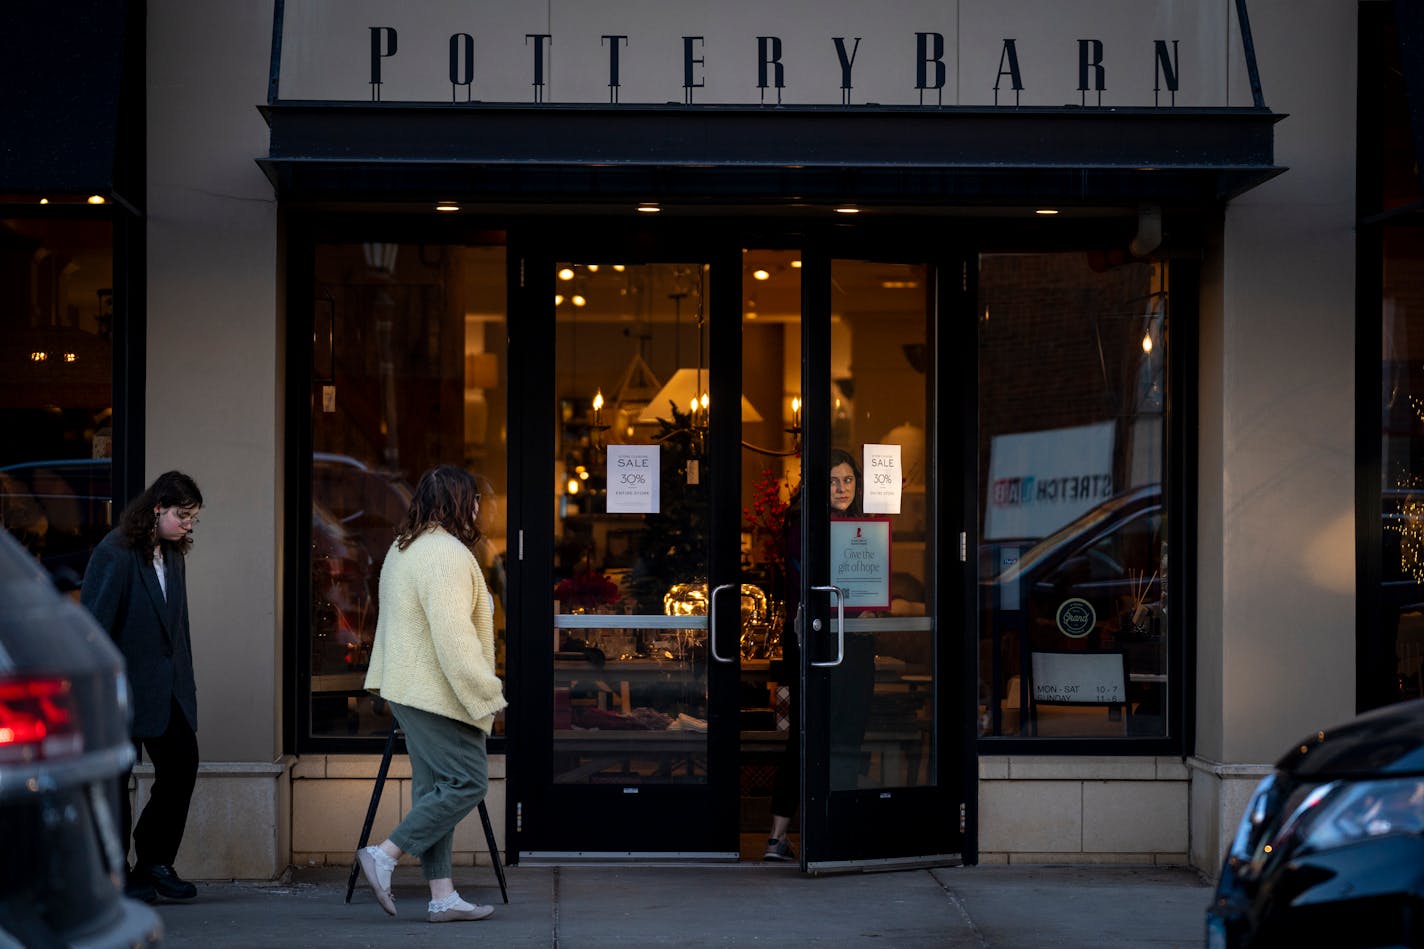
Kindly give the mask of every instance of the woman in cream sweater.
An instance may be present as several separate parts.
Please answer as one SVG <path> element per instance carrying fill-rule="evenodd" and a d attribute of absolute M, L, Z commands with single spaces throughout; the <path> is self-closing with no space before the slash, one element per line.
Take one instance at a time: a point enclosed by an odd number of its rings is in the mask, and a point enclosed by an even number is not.
<path fill-rule="evenodd" d="M 454 827 L 483 800 L 488 786 L 486 740 L 496 712 L 506 705 L 495 667 L 492 601 L 471 547 L 481 538 L 477 525 L 480 495 L 474 476 L 459 468 L 443 464 L 424 473 L 379 576 L 380 610 L 365 687 L 386 699 L 405 736 L 412 772 L 413 807 L 387 839 L 358 853 L 358 862 L 382 909 L 392 916 L 396 912 L 390 889 L 391 874 L 401 853 L 417 854 L 430 889 L 429 922 L 484 920 L 494 907 L 469 904 L 454 891 L 451 869 L 451 849 Z"/>

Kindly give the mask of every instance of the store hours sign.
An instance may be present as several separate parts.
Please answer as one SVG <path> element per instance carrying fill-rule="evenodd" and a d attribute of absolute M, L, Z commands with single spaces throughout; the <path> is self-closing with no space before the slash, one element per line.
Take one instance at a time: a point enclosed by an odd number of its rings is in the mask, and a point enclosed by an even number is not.
<path fill-rule="evenodd" d="M 555 0 L 534 5 L 497 0 L 286 0 L 279 4 L 278 91 L 283 100 L 546 104 L 815 105 L 854 106 L 1249 106 L 1249 98 L 1229 102 L 1228 63 L 1239 50 L 1227 4 L 1183 4 L 1169 0 L 1093 0 L 1067 5 L 1057 0 L 756 0 L 681 2 Z"/>

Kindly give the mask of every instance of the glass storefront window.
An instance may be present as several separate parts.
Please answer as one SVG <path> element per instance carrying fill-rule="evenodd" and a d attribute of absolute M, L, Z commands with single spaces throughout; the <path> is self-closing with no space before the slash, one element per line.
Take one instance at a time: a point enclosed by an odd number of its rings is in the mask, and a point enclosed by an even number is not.
<path fill-rule="evenodd" d="M 708 780 L 708 571 L 710 514 L 705 475 L 709 387 L 706 265 L 697 262 L 635 265 L 566 263 L 557 264 L 555 379 L 561 396 L 554 428 L 556 466 L 552 487 L 556 505 L 555 538 L 553 726 L 554 783 L 703 784 Z"/>
<path fill-rule="evenodd" d="M 112 456 L 113 276 L 112 228 L 108 222 L 60 220 L 0 219 L 0 432 L 0 515 L 6 528 L 40 559 L 61 589 L 77 590 L 92 549 L 112 527 Z"/>
<path fill-rule="evenodd" d="M 1144 261 L 1112 264 L 1082 253 L 988 254 L 980 259 L 979 305 L 980 733 L 988 736 L 1165 737 L 1168 694 L 1166 412 L 1169 286 L 1165 263 Z"/>
<path fill-rule="evenodd" d="M 384 702 L 364 691 L 364 680 L 376 626 L 379 572 L 421 472 L 439 463 L 463 464 L 482 483 L 481 540 L 475 550 L 494 598 L 498 672 L 504 675 L 506 598 L 505 572 L 507 471 L 504 422 L 507 326 L 504 247 L 370 243 L 317 246 L 312 374 L 311 545 L 309 664 L 311 737 L 384 735 L 394 722 Z M 493 732 L 503 733 L 502 713 Z"/>
<path fill-rule="evenodd" d="M 1424 434 L 1424 305 L 1424 230 L 1413 227 L 1394 227 L 1383 230 L 1383 268 L 1382 463 L 1382 555 L 1380 585 L 1381 644 L 1393 674 L 1376 698 L 1386 703 L 1424 697 Z"/>
<path fill-rule="evenodd" d="M 1376 514 L 1372 497 L 1361 497 L 1361 539 L 1360 554 L 1362 560 L 1359 697 L 1362 709 L 1424 697 L 1424 367 L 1424 219 L 1418 211 L 1424 198 L 1416 156 L 1418 109 L 1411 111 L 1394 18 L 1387 5 L 1361 5 L 1361 49 L 1372 53 L 1360 56 L 1361 109 L 1358 156 L 1358 189 L 1363 209 L 1359 240 L 1364 251 L 1359 274 L 1365 294 L 1379 293 L 1377 316 L 1361 313 L 1360 379 L 1371 380 L 1360 388 L 1362 405 L 1378 400 L 1381 503 Z M 1371 318 L 1379 320 L 1378 351 L 1365 325 Z M 1372 495 L 1376 485 L 1368 483 L 1362 490 Z M 1378 371 L 1370 363 L 1379 357 Z M 1377 382 L 1376 395 L 1367 392 Z"/>

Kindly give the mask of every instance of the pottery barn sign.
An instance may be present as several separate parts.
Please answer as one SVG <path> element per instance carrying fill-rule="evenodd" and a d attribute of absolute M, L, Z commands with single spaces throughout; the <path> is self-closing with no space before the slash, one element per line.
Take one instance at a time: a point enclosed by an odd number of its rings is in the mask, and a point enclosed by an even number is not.
<path fill-rule="evenodd" d="M 1251 104 L 1228 90 L 1228 51 L 1239 48 L 1224 4 L 1183 4 L 1166 0 L 1101 0 L 1066 5 L 1054 0 L 787 0 L 723 0 L 717 4 L 645 0 L 593 3 L 566 0 L 530 5 L 487 0 L 286 0 L 280 5 L 279 96 L 285 100 L 531 103 L 996 106 L 1218 106 Z"/>

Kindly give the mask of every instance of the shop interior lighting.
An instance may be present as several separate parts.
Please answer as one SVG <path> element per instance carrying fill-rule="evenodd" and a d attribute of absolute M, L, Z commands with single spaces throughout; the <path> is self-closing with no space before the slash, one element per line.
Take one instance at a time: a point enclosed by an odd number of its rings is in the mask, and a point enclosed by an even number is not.
<path fill-rule="evenodd" d="M 1036 214 L 1042 216 L 1053 216 L 1059 213 L 1058 209 L 1044 208 L 1034 210 Z"/>
<path fill-rule="evenodd" d="M 561 294 L 555 294 L 554 300 L 556 306 L 561 305 L 564 301 L 564 296 Z"/>
<path fill-rule="evenodd" d="M 87 202 L 92 205 L 102 205 L 106 202 L 104 197 L 96 194 L 88 197 Z"/>
<path fill-rule="evenodd" d="M 586 269 L 591 273 L 596 273 L 599 269 L 599 265 L 595 264 L 587 264 Z"/>
<path fill-rule="evenodd" d="M 458 204 L 452 201 L 443 201 L 435 205 L 436 212 L 457 212 L 461 209 Z"/>
<path fill-rule="evenodd" d="M 660 206 L 655 202 L 643 202 L 638 206 L 637 210 L 642 213 L 657 213 L 661 211 Z"/>
<path fill-rule="evenodd" d="M 49 198 L 42 198 L 39 200 L 39 204 L 44 205 L 49 204 Z"/>
<path fill-rule="evenodd" d="M 752 276 L 759 281 L 765 281 L 769 279 L 770 273 L 764 269 L 758 269 L 753 272 Z"/>
<path fill-rule="evenodd" d="M 575 275 L 574 271 L 568 267 L 564 267 L 558 271 L 558 276 L 560 280 L 567 281 L 572 280 Z"/>
<path fill-rule="evenodd" d="M 802 261 L 799 259 L 795 259 L 790 262 L 790 266 L 794 269 L 800 269 L 802 266 Z"/>
<path fill-rule="evenodd" d="M 918 281 L 912 280 L 885 280 L 881 282 L 882 289 L 914 289 L 918 287 Z"/>
<path fill-rule="evenodd" d="M 1153 343 L 1150 332 L 1145 333 L 1141 343 L 1144 354 L 1150 354 L 1153 348 Z"/>
<path fill-rule="evenodd" d="M 613 269 L 615 272 L 622 273 L 626 270 L 626 265 L 613 265 Z"/>
<path fill-rule="evenodd" d="M 570 298 L 573 305 L 577 307 L 582 307 L 586 305 L 587 301 L 585 297 L 581 294 L 575 294 Z"/>
<path fill-rule="evenodd" d="M 860 213 L 860 209 L 854 206 L 847 205 L 835 208 L 836 213 L 851 215 Z"/>

